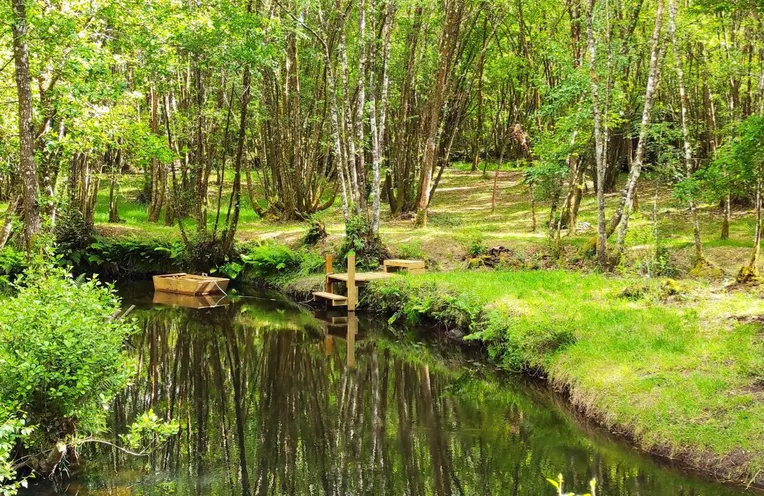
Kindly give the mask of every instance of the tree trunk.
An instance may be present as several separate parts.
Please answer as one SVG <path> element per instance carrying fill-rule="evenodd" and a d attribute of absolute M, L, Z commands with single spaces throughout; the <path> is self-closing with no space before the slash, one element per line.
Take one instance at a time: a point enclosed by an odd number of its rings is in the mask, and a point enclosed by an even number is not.
<path fill-rule="evenodd" d="M 534 189 L 533 182 L 532 180 L 528 182 L 529 195 L 531 207 L 532 223 L 531 231 L 535 233 L 537 230 L 537 224 L 536 205 L 535 194 Z"/>
<path fill-rule="evenodd" d="M 11 236 L 13 224 L 13 219 L 18 208 L 21 198 L 19 194 L 10 200 L 7 207 L 4 221 L 2 231 L 0 231 L 0 251 L 4 248 Z"/>
<path fill-rule="evenodd" d="M 669 31 L 674 52 L 676 68 L 680 97 L 681 123 L 685 164 L 685 175 L 688 180 L 691 178 L 693 172 L 692 157 L 692 149 L 690 141 L 688 125 L 687 121 L 688 117 L 688 100 L 684 80 L 684 75 L 680 53 L 676 33 L 676 24 L 677 0 L 669 0 Z M 696 204 L 692 197 L 688 200 L 693 226 L 695 250 L 695 259 L 696 264 L 700 264 L 704 263 L 705 259 L 703 252 L 700 229 Z"/>
<path fill-rule="evenodd" d="M 756 221 L 754 243 L 750 260 L 748 265 L 742 268 L 738 276 L 738 282 L 748 282 L 752 279 L 757 278 L 759 274 L 758 265 L 760 251 L 762 227 L 761 223 L 762 211 L 762 182 L 760 178 L 757 180 L 755 197 L 756 207 Z"/>
<path fill-rule="evenodd" d="M 149 222 L 158 222 L 164 202 L 165 192 L 165 183 L 164 165 L 155 158 L 152 158 L 151 162 L 150 181 L 150 196 L 147 217 Z M 150 124 L 152 133 L 158 135 L 159 122 L 158 119 L 158 99 L 154 88 L 152 87 L 149 94 L 150 104 L 151 120 Z"/>
<path fill-rule="evenodd" d="M 173 160 L 170 167 L 172 194 L 172 208 L 166 209 L 166 224 L 169 220 L 171 226 L 174 216 L 177 220 L 182 240 L 187 250 L 189 250 L 191 246 L 184 227 L 180 206 L 180 198 L 176 176 L 176 169 L 179 161 L 177 144 L 173 139 L 170 114 L 170 96 L 166 94 L 164 97 L 164 113 L 166 130 L 168 145 L 173 154 Z"/>
<path fill-rule="evenodd" d="M 374 84 L 375 72 L 371 70 L 369 89 L 374 99 L 374 104 L 370 117 L 373 165 L 372 204 L 372 231 L 378 234 L 380 219 L 381 172 L 384 150 L 384 144 L 388 99 L 389 76 L 388 72 L 392 25 L 392 18 L 394 14 L 393 2 L 386 0 L 386 10 L 382 28 L 381 87 L 378 95 L 374 95 Z M 376 58 L 376 53 L 372 50 L 372 57 Z"/>
<path fill-rule="evenodd" d="M 592 101 L 594 121 L 595 154 L 596 168 L 597 199 L 598 215 L 598 222 L 597 255 L 598 264 L 602 270 L 607 266 L 607 240 L 608 236 L 605 217 L 605 189 L 606 161 L 603 128 L 599 97 L 599 80 L 596 65 L 596 42 L 593 24 L 595 0 L 589 0 L 589 7 L 587 15 L 587 33 L 589 57 L 589 71 L 591 83 Z"/>
<path fill-rule="evenodd" d="M 251 86 L 251 74 L 249 66 L 245 66 L 242 78 L 242 92 L 236 155 L 234 162 L 234 178 L 229 207 L 226 218 L 226 225 L 224 233 L 224 251 L 227 252 L 233 248 L 240 214 L 241 200 L 241 175 L 242 163 L 244 160 L 244 145 L 246 137 L 246 133 Z M 252 206 L 261 217 L 264 214 L 255 200 Z"/>
<path fill-rule="evenodd" d="M 502 144 L 500 148 L 500 153 L 494 176 L 491 204 L 491 214 L 495 213 L 497 191 L 498 189 L 498 184 L 499 170 L 503 164 L 505 151 L 506 145 L 505 147 L 506 140 L 502 138 Z"/>
<path fill-rule="evenodd" d="M 15 75 L 18 97 L 18 120 L 20 144 L 19 153 L 19 176 L 21 180 L 22 208 L 24 227 L 24 234 L 27 251 L 31 250 L 34 237 L 41 231 L 41 221 L 37 196 L 38 190 L 37 173 L 34 152 L 33 117 L 32 99 L 30 85 L 29 60 L 27 42 L 27 22 L 25 0 L 12 0 L 13 19 L 11 21 L 15 70 Z"/>
<path fill-rule="evenodd" d="M 612 224 L 620 224 L 617 241 L 616 254 L 619 259 L 623 254 L 629 219 L 633 206 L 636 189 L 642 166 L 653 104 L 658 83 L 660 68 L 660 60 L 662 52 L 661 39 L 664 4 L 664 0 L 658 0 L 655 24 L 651 42 L 651 52 L 647 85 L 645 92 L 644 105 L 636 153 L 623 198 L 618 208 Z"/>
<path fill-rule="evenodd" d="M 118 211 L 118 195 L 117 191 L 118 187 L 116 179 L 113 174 L 110 180 L 109 205 L 109 216 L 108 223 L 117 223 L 121 222 Z"/>
<path fill-rule="evenodd" d="M 421 174 L 419 196 L 417 207 L 416 226 L 426 228 L 432 176 L 436 164 L 438 132 L 440 117 L 451 70 L 453 57 L 461 25 L 464 8 L 463 2 L 454 0 L 446 3 L 446 15 L 445 24 L 440 41 L 437 78 L 431 93 L 428 105 L 426 141 L 424 154 L 421 167 Z"/>

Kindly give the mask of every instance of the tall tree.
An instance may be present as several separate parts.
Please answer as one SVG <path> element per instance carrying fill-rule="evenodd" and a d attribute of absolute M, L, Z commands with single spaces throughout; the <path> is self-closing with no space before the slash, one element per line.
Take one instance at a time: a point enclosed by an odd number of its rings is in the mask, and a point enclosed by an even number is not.
<path fill-rule="evenodd" d="M 29 57 L 27 40 L 28 32 L 26 4 L 26 0 L 12 0 L 12 29 L 15 75 L 18 98 L 18 129 L 20 142 L 19 153 L 19 175 L 21 182 L 23 219 L 25 240 L 29 251 L 35 235 L 41 231 L 41 219 L 38 201 L 38 185 L 37 170 L 35 160 L 35 147 L 33 131 L 33 115 L 32 98 L 30 86 L 30 76 Z"/>

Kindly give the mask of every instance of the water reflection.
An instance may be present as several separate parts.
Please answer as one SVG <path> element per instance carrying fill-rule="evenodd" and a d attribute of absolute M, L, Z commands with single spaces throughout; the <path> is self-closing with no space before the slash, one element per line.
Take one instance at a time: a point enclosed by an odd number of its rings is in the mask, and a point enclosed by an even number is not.
<path fill-rule="evenodd" d="M 583 491 L 590 477 L 597 476 L 604 495 L 741 495 L 742 490 L 700 481 L 657 464 L 594 432 L 587 432 L 555 405 L 553 397 L 517 380 L 505 380 L 455 363 L 465 358 L 443 356 L 431 347 L 393 340 L 370 324 L 336 314 L 312 315 L 287 303 L 266 299 L 247 299 L 222 307 L 204 310 L 152 305 L 145 301 L 134 313 L 143 331 L 132 339 L 140 378 L 113 406 L 113 432 L 120 433 L 138 414 L 150 408 L 162 416 L 178 419 L 182 433 L 147 459 L 133 459 L 101 447 L 87 454 L 89 468 L 57 492 L 74 495 L 277 495 L 286 494 L 453 495 L 542 495 L 555 493 L 544 479 L 562 471 L 573 488 Z M 28 494 L 57 494 L 55 490 L 41 483 Z"/>

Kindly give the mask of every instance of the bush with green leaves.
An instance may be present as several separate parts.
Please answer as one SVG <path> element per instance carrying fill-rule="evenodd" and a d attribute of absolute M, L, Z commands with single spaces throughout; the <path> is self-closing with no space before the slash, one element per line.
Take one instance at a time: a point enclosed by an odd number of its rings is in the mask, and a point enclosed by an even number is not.
<path fill-rule="evenodd" d="M 298 276 L 303 276 L 319 272 L 324 268 L 324 259 L 317 253 L 306 250 L 293 250 L 285 245 L 272 242 L 264 242 L 248 249 L 241 256 L 243 267 L 238 267 L 238 272 L 245 271 L 247 279 L 253 279 L 257 282 L 263 282 L 270 283 Z M 227 270 L 236 269 L 228 264 Z"/>
<path fill-rule="evenodd" d="M 6 245 L 0 252 L 0 289 L 7 289 L 11 281 L 12 281 L 27 268 L 27 261 L 24 252 L 13 247 Z"/>
<path fill-rule="evenodd" d="M 94 232 L 93 228 L 85 219 L 79 209 L 69 206 L 64 206 L 61 210 L 56 221 L 54 228 L 54 234 L 57 246 L 57 252 L 66 256 L 86 250 L 93 240 Z"/>
<path fill-rule="evenodd" d="M 181 270 L 188 265 L 188 255 L 182 241 L 175 239 L 164 239 L 133 237 L 125 237 L 109 238 L 97 237 L 85 250 L 68 255 L 64 259 L 73 265 L 77 273 L 94 272 L 104 276 L 126 278 Z"/>
<path fill-rule="evenodd" d="M 45 266 L 29 270 L 15 284 L 18 293 L 0 306 L 0 378 L 0 404 L 5 411 L 35 427 L 34 433 L 26 442 L 27 447 L 35 452 L 43 451 L 60 440 L 67 440 L 76 434 L 86 435 L 103 431 L 108 406 L 113 397 L 125 387 L 134 370 L 124 348 L 125 338 L 135 330 L 133 322 L 111 318 L 121 303 L 112 289 L 95 280 L 74 279 L 63 267 Z"/>
<path fill-rule="evenodd" d="M 339 251 L 340 259 L 344 261 L 347 259 L 347 255 L 352 251 L 356 254 L 356 263 L 359 269 L 374 269 L 380 266 L 384 259 L 389 258 L 390 254 L 378 234 L 374 232 L 371 223 L 361 216 L 355 216 L 346 223 L 346 235 L 345 240 Z"/>
<path fill-rule="evenodd" d="M 12 453 L 19 439 L 29 435 L 32 429 L 22 420 L 2 410 L 2 405 L 0 405 L 0 496 L 11 496 L 16 494 L 17 490 L 21 487 L 26 487 L 26 483 L 25 479 L 17 479 L 15 470 L 12 462 Z"/>

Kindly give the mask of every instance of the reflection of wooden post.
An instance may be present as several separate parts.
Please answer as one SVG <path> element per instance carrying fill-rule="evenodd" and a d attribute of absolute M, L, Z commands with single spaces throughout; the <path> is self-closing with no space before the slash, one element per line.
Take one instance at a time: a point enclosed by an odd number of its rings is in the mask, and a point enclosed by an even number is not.
<path fill-rule="evenodd" d="M 333 256 L 329 254 L 330 255 L 326 255 L 325 264 L 326 279 L 325 280 L 325 291 L 331 293 L 332 291 L 332 284 L 330 281 L 329 276 L 333 271 Z"/>
<path fill-rule="evenodd" d="M 325 356 L 330 357 L 333 352 L 334 348 L 334 341 L 332 336 L 328 334 L 327 334 L 324 339 L 324 350 Z M 327 332 L 329 332 L 328 329 Z"/>
<path fill-rule="evenodd" d="M 349 312 L 354 312 L 357 304 L 357 291 L 355 277 L 355 268 L 356 258 L 354 252 L 349 252 L 347 259 L 348 268 L 347 279 L 347 293 L 348 303 L 347 308 Z"/>
<path fill-rule="evenodd" d="M 355 337 L 357 333 L 358 324 L 358 320 L 354 313 L 348 315 L 348 323 L 346 339 L 347 349 L 347 367 L 355 367 Z"/>

